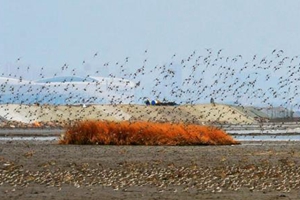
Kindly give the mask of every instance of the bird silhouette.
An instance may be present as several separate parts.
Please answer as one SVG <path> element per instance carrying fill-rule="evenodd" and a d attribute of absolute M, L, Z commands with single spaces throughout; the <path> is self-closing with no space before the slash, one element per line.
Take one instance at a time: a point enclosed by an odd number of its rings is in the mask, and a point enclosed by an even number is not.
<path fill-rule="evenodd" d="M 298 55 L 294 56 L 285 55 L 283 50 L 274 49 L 267 55 L 255 54 L 246 60 L 247 56 L 239 54 L 231 56 L 226 55 L 226 50 L 222 49 L 216 51 L 210 49 L 195 50 L 181 57 L 179 53 L 173 53 L 166 62 L 152 65 L 151 52 L 145 49 L 138 66 L 133 66 L 132 61 L 134 57 L 127 57 L 118 61 L 97 61 L 98 52 L 93 53 L 90 59 L 83 60 L 82 65 L 97 62 L 94 72 L 88 71 L 84 74 L 81 67 L 75 67 L 65 63 L 59 66 L 53 74 L 46 73 L 46 66 L 37 69 L 29 65 L 22 68 L 21 62 L 16 66 L 16 75 L 12 72 L 2 72 L 0 79 L 0 105 L 2 118 L 14 119 L 8 108 L 2 109 L 8 104 L 20 104 L 12 109 L 16 113 L 24 113 L 24 121 L 33 121 L 38 118 L 56 121 L 63 119 L 67 121 L 78 120 L 90 116 L 100 119 L 125 120 L 146 120 L 197 123 L 224 123 L 228 121 L 236 123 L 247 123 L 248 117 L 242 113 L 255 107 L 262 107 L 258 115 L 252 114 L 259 111 L 247 113 L 254 118 L 263 113 L 269 118 L 288 118 L 291 114 L 287 111 L 300 108 L 299 99 L 300 89 L 298 85 L 300 70 L 300 60 Z M 158 102 L 163 99 L 161 103 L 169 101 L 180 104 L 174 107 L 162 106 L 141 106 L 146 96 Z M 29 80 L 21 73 L 36 74 L 38 80 Z M 100 109 L 100 105 L 109 105 L 110 110 Z M 208 111 L 200 111 L 203 103 L 207 106 Z M 46 105 L 52 105 L 49 117 Z M 226 109 L 222 104 L 231 105 L 230 110 Z M 208 104 L 213 97 L 215 106 Z M 75 110 L 71 109 L 70 105 L 79 107 Z M 281 105 L 283 112 L 276 111 Z M 227 112 L 233 116 L 226 119 Z M 108 75 L 102 76 L 104 72 Z M 16 61 L 20 61 L 20 56 Z"/>

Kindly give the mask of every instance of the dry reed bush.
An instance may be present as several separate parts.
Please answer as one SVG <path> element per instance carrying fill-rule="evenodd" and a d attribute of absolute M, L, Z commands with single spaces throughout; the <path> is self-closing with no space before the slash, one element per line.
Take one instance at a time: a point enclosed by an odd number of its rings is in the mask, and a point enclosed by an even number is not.
<path fill-rule="evenodd" d="M 190 125 L 180 124 L 162 123 L 146 122 L 142 121 L 138 122 L 134 122 L 124 121 L 120 122 L 100 121 L 92 121 L 88 120 L 75 123 L 75 124 L 67 128 L 65 135 L 59 142 L 61 144 L 89 144 L 112 145 L 223 145 L 240 144 L 231 137 L 224 132 L 224 131 L 217 128 L 208 126 Z"/>

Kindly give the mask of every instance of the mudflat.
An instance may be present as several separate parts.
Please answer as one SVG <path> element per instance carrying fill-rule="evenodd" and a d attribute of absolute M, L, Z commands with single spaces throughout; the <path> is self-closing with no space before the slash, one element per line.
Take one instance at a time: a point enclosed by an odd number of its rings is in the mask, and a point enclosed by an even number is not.
<path fill-rule="evenodd" d="M 230 146 L 122 146 L 78 145 L 58 145 L 56 141 L 0 141 L 0 199 L 249 199 L 259 199 L 263 200 L 272 199 L 300 199 L 300 142 L 244 142 L 240 145 Z"/>

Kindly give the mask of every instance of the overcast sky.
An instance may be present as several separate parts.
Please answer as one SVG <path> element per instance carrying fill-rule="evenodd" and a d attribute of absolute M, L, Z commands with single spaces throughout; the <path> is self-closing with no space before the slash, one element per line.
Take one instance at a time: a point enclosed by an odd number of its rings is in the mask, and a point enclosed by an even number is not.
<path fill-rule="evenodd" d="M 42 67 L 48 76 L 58 73 L 63 65 L 67 64 L 70 69 L 76 69 L 78 75 L 104 69 L 103 65 L 108 62 L 110 67 L 118 63 L 125 63 L 126 57 L 130 57 L 126 68 L 136 68 L 143 65 L 143 60 L 147 59 L 148 66 L 153 66 L 168 62 L 173 59 L 178 62 L 196 50 L 199 55 L 206 53 L 206 48 L 211 48 L 214 53 L 223 48 L 222 53 L 226 56 L 242 55 L 244 60 L 250 59 L 256 54 L 262 57 L 269 55 L 274 49 L 283 50 L 286 56 L 294 56 L 300 54 L 300 2 L 296 0 L 202 0 L 97 0 L 53 0 L 49 1 L 33 0 L 0 0 L 0 68 L 3 74 L 16 73 L 17 70 L 30 73 L 32 78 L 36 78 Z M 107 75 L 108 71 L 103 71 L 98 75 Z M 172 58 L 175 53 L 176 57 Z"/>

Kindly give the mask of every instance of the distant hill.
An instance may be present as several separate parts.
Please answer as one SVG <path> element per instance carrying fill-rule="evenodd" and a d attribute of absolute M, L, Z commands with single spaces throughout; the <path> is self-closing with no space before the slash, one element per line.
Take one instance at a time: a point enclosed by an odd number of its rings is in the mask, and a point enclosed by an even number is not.
<path fill-rule="evenodd" d="M 262 107 L 244 106 L 233 106 L 236 108 L 248 114 L 249 116 L 254 117 L 259 117 L 273 119 L 281 118 L 285 118 L 300 117 L 300 111 L 293 111 L 291 114 L 291 110 L 283 107 Z"/>
<path fill-rule="evenodd" d="M 171 106 L 152 106 L 128 104 L 108 105 L 99 104 L 83 106 L 51 105 L 36 105 L 2 104 L 0 107 L 0 115 L 9 120 L 18 121 L 28 123 L 37 121 L 38 122 L 51 122 L 61 121 L 66 122 L 74 120 L 91 119 L 117 121 L 129 120 L 138 121 L 169 122 L 180 123 L 207 124 L 249 124 L 256 123 L 255 119 L 247 114 L 231 106 L 221 104 L 217 104 L 214 106 L 211 104 L 183 105 Z"/>
<path fill-rule="evenodd" d="M 58 77 L 52 77 L 33 81 L 1 77 L 0 78 L 1 91 L 0 96 L 0 104 L 8 103 L 13 104 L 52 104 L 56 105 L 77 104 L 101 104 L 106 103 L 125 104 L 133 102 L 134 98 L 134 93 L 135 83 L 125 79 L 101 77 L 94 77 L 86 76 L 88 77 L 68 76 L 62 76 Z"/>
<path fill-rule="evenodd" d="M 253 117 L 253 118 L 257 117 L 266 118 L 270 117 L 260 108 L 251 106 L 231 106 L 233 107 L 248 115 L 249 116 Z"/>

